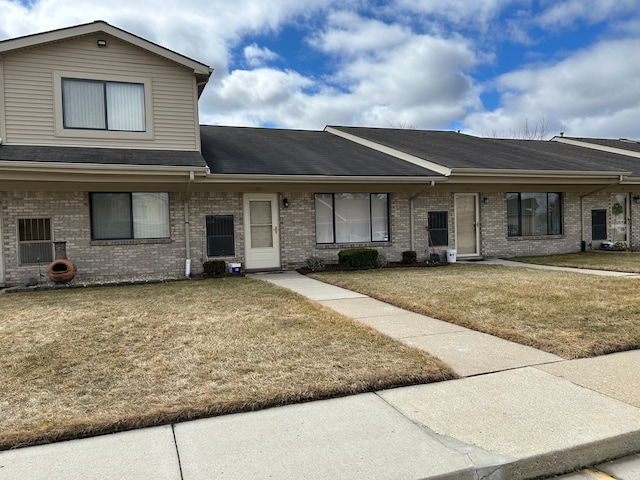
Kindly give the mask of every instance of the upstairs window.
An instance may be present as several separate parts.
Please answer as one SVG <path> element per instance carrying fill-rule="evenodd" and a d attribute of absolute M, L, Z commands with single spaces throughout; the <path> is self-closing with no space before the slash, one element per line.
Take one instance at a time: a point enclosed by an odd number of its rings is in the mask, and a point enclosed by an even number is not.
<path fill-rule="evenodd" d="M 50 263 L 53 259 L 53 255 L 51 231 L 51 220 L 48 218 L 28 218 L 28 219 L 18 219 L 19 260 L 21 265 L 41 263 Z"/>
<path fill-rule="evenodd" d="M 62 78 L 62 88 L 63 124 L 65 129 L 78 129 L 141 132 L 146 131 L 145 110 L 145 99 L 144 84 L 71 78 Z"/>
<path fill-rule="evenodd" d="M 93 240 L 142 239 L 170 238 L 169 201 L 168 193 L 162 192 L 134 192 L 132 193 L 94 193 L 90 194 L 91 204 L 91 228 Z"/>
<path fill-rule="evenodd" d="M 525 192 L 519 193 L 507 193 L 508 236 L 533 236 L 556 235 L 562 234 L 562 216 L 561 193 L 536 192 L 530 193 Z"/>
<path fill-rule="evenodd" d="M 316 220 L 316 242 L 320 244 L 327 243 L 349 243 L 372 242 L 384 242 L 389 241 L 389 196 L 385 193 L 338 193 L 334 194 L 315 194 Z"/>

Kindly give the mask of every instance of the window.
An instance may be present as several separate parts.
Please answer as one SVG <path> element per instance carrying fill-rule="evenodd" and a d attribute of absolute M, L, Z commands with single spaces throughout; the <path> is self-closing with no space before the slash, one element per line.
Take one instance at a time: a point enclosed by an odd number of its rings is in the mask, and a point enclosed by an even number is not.
<path fill-rule="evenodd" d="M 49 218 L 38 218 L 34 219 L 18 219 L 19 256 L 20 264 L 50 263 L 53 259 L 53 252 L 51 240 L 51 223 Z"/>
<path fill-rule="evenodd" d="M 432 246 L 448 246 L 448 211 L 434 211 L 432 212 L 428 212 L 428 228 L 431 238 Z"/>
<path fill-rule="evenodd" d="M 336 194 L 315 194 L 316 220 L 316 243 L 348 243 L 389 241 L 389 210 L 388 193 L 338 193 Z"/>
<path fill-rule="evenodd" d="M 138 192 L 131 193 L 90 193 L 91 205 L 91 221 L 92 239 L 97 240 L 130 239 L 153 239 L 170 237 L 169 206 L 168 193 Z"/>
<path fill-rule="evenodd" d="M 62 78 L 61 82 L 62 88 L 63 124 L 65 129 L 79 129 L 121 131 L 142 132 L 146 131 L 145 112 L 145 99 L 144 84 L 69 78 Z"/>
<path fill-rule="evenodd" d="M 592 240 L 607 240 L 607 230 L 606 213 L 606 209 L 595 209 L 591 211 L 592 235 Z"/>
<path fill-rule="evenodd" d="M 233 215 L 208 215 L 206 219 L 207 256 L 211 257 L 220 256 L 235 256 L 234 239 L 234 219 Z"/>
<path fill-rule="evenodd" d="M 562 234 L 562 220 L 561 193 L 507 193 L 508 236 L 531 236 L 554 235 Z"/>

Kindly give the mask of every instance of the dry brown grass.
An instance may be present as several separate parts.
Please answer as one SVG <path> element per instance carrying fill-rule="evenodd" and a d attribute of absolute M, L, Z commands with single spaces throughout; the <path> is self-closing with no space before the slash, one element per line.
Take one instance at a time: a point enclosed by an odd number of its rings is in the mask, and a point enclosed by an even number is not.
<path fill-rule="evenodd" d="M 121 287 L 94 288 L 0 295 L 0 449 L 146 426 L 391 387 L 453 378 L 452 372 L 437 359 L 403 345 L 286 290 L 259 281 L 243 278 L 229 278 L 204 281 Z"/>
<path fill-rule="evenodd" d="M 534 264 L 569 267 L 588 269 L 614 271 L 633 273 L 640 273 L 640 253 L 636 252 L 619 252 L 597 251 L 589 251 L 587 252 L 555 255 L 528 257 L 518 257 L 513 260 Z"/>
<path fill-rule="evenodd" d="M 524 268 L 473 264 L 454 264 L 445 268 L 389 269 L 355 272 L 320 273 L 311 275 L 321 280 L 366 294 L 370 296 L 401 307 L 553 353 L 566 358 L 581 358 L 640 347 L 640 305 L 637 300 L 640 290 L 640 280 L 636 278 L 618 278 Z"/>

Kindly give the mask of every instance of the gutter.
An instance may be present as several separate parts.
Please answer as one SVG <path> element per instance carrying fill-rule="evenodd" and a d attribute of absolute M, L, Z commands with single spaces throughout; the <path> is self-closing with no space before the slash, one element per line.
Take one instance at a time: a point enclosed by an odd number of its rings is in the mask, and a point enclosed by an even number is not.
<path fill-rule="evenodd" d="M 441 182 L 447 179 L 440 176 L 436 177 L 430 176 L 419 177 L 413 176 L 339 176 L 317 175 L 279 175 L 257 174 L 208 174 L 204 181 L 199 183 L 221 183 L 225 184 L 244 183 L 276 184 L 283 183 L 335 183 L 339 184 L 368 183 L 392 183 L 415 184 L 423 184 L 426 182 Z"/>

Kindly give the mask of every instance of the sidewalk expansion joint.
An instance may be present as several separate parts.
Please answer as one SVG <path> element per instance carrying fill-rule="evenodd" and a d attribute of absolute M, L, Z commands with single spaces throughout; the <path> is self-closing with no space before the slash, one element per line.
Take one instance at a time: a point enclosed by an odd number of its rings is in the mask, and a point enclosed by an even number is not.
<path fill-rule="evenodd" d="M 173 437 L 174 445 L 176 450 L 176 454 L 178 463 L 178 467 L 180 474 L 180 480 L 184 480 L 183 470 L 182 468 L 180 454 L 178 446 L 177 441 L 175 430 L 175 424 L 171 424 L 172 433 Z"/>

